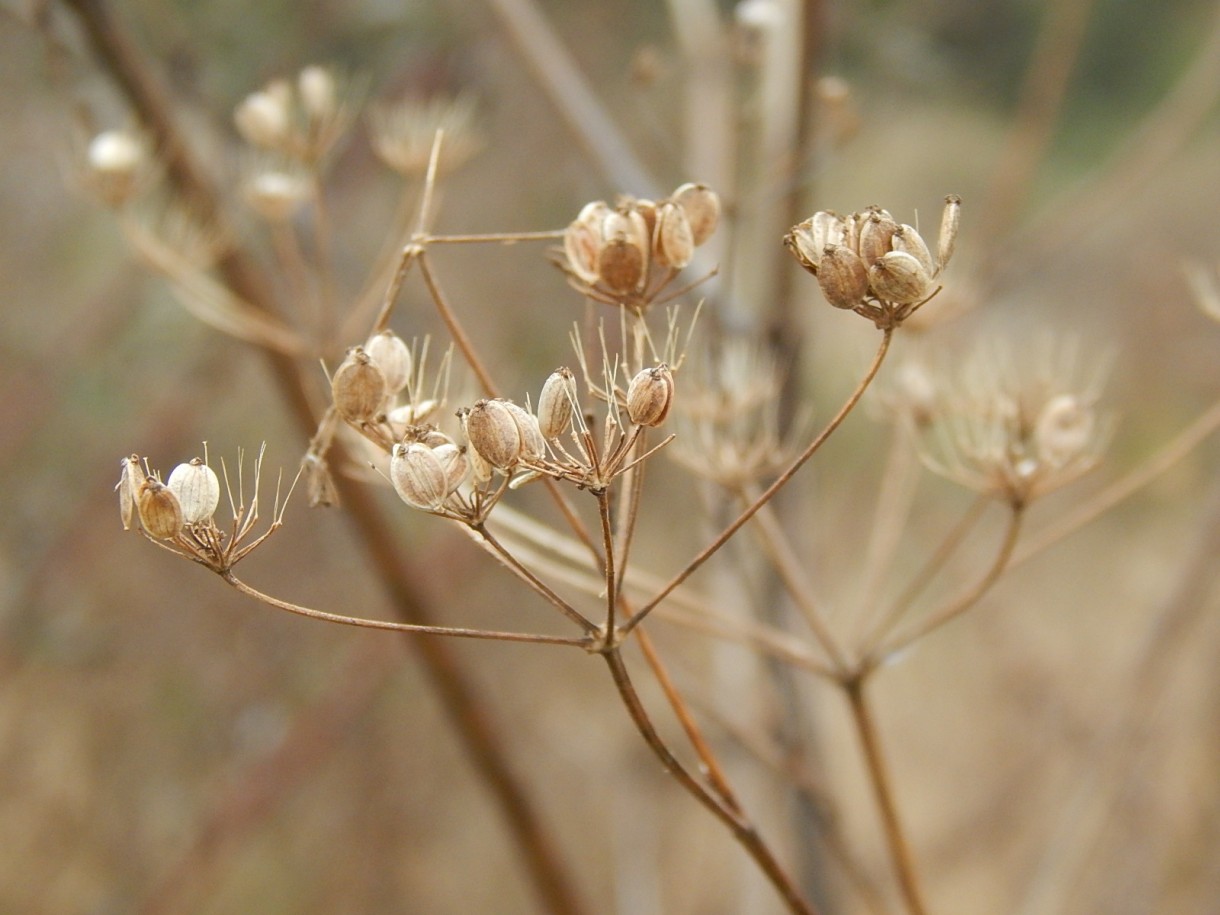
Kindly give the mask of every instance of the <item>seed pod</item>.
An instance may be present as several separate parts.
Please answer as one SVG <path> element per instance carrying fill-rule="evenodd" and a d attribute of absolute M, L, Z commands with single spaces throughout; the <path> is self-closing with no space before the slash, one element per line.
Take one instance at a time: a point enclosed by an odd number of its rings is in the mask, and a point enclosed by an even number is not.
<path fill-rule="evenodd" d="M 387 329 L 370 337 L 365 346 L 365 350 L 384 376 L 388 393 L 392 395 L 400 392 L 406 387 L 413 369 L 412 353 L 406 343 L 392 330 Z"/>
<path fill-rule="evenodd" d="M 199 458 L 194 458 L 188 463 L 180 464 L 171 472 L 166 485 L 176 496 L 180 505 L 184 522 L 189 524 L 202 523 L 211 519 L 218 505 L 220 496 L 220 485 L 216 473 Z"/>
<path fill-rule="evenodd" d="M 576 399 L 576 386 L 574 377 L 571 371 L 564 366 L 551 373 L 544 384 L 538 400 L 536 411 L 540 434 L 548 441 L 559 437 L 569 428 Z"/>
<path fill-rule="evenodd" d="M 302 69 L 298 76 L 297 86 L 302 107 L 311 122 L 317 123 L 329 120 L 337 110 L 336 86 L 334 76 L 324 67 L 312 65 Z"/>
<path fill-rule="evenodd" d="M 633 378 L 629 385 L 627 393 L 627 407 L 628 415 L 632 422 L 641 425 L 653 427 L 660 425 L 668 414 L 674 396 L 674 381 L 672 373 L 668 365 L 663 363 L 657 366 L 644 369 Z"/>
<path fill-rule="evenodd" d="M 693 244 L 697 247 L 702 245 L 713 233 L 719 221 L 721 210 L 720 200 L 716 192 L 706 185 L 698 183 L 685 183 L 674 191 L 670 199 L 681 207 L 685 211 L 690 224 Z"/>
<path fill-rule="evenodd" d="M 309 182 L 301 175 L 282 170 L 271 169 L 262 171 L 252 176 L 243 186 L 244 199 L 258 215 L 272 223 L 283 222 L 292 218 L 311 194 Z"/>
<path fill-rule="evenodd" d="M 393 446 L 390 464 L 390 479 L 400 498 L 410 506 L 427 511 L 434 511 L 440 508 L 449 492 L 446 471 L 441 461 L 430 447 L 418 442 L 407 444 L 398 443 Z"/>
<path fill-rule="evenodd" d="M 380 369 L 370 358 L 362 347 L 357 346 L 350 349 L 345 359 L 332 377 L 332 393 L 334 405 L 339 416 L 349 423 L 357 424 L 373 419 L 380 410 L 387 396 L 387 386 L 385 377 Z"/>
<path fill-rule="evenodd" d="M 869 285 L 874 294 L 880 299 L 899 304 L 909 304 L 917 302 L 926 296 L 932 281 L 918 260 L 913 256 L 903 252 L 891 251 L 880 258 L 869 268 L 868 275 Z"/>
<path fill-rule="evenodd" d="M 640 291 L 647 276 L 649 250 L 651 246 L 645 220 L 638 212 L 620 213 L 612 210 L 602 222 L 602 245 L 598 252 L 597 263 L 598 277 L 612 293 L 625 294 Z"/>
<path fill-rule="evenodd" d="M 655 235 L 658 218 L 659 206 L 652 200 L 636 198 L 628 203 L 627 209 L 632 210 L 640 215 L 643 219 L 647 236 L 651 238 Z"/>
<path fill-rule="evenodd" d="M 1040 460 L 1056 468 L 1061 467 L 1085 452 L 1093 435 L 1095 422 L 1093 411 L 1073 395 L 1059 395 L 1047 401 L 1036 420 L 1033 439 Z"/>
<path fill-rule="evenodd" d="M 564 250 L 567 263 L 570 269 L 585 283 L 592 284 L 598 282 L 597 257 L 602 244 L 601 226 L 609 209 L 603 201 L 597 201 L 585 205 L 576 219 L 568 227 L 564 235 Z"/>
<path fill-rule="evenodd" d="M 861 257 L 844 245 L 828 245 L 821 256 L 821 266 L 818 276 L 819 284 L 828 302 L 835 307 L 845 309 L 853 309 L 863 301 L 869 287 L 869 273 Z"/>
<path fill-rule="evenodd" d="M 108 205 L 117 206 L 128 200 L 140 185 L 142 176 L 146 173 L 147 154 L 144 146 L 136 136 L 124 130 L 109 130 L 98 134 L 90 142 L 84 155 L 89 184 Z"/>
<path fill-rule="evenodd" d="M 130 530 L 136 509 L 136 505 L 141 487 L 146 477 L 137 455 L 133 454 L 122 459 L 120 480 L 116 487 L 119 496 L 121 520 L 124 530 Z"/>
<path fill-rule="evenodd" d="M 918 260 L 930 278 L 936 273 L 936 265 L 925 242 L 917 231 L 913 227 L 903 224 L 894 233 L 890 242 L 893 250 L 910 254 Z"/>
<path fill-rule="evenodd" d="M 937 273 L 944 270 L 953 254 L 960 218 L 961 198 L 956 195 L 950 195 L 945 198 L 945 202 L 938 239 L 937 261 L 938 261 Z"/>
<path fill-rule="evenodd" d="M 466 448 L 450 442 L 433 448 L 433 453 L 439 461 L 445 473 L 446 485 L 446 495 L 451 494 L 459 488 L 465 481 L 470 472 L 471 467 Z"/>
<path fill-rule="evenodd" d="M 891 245 L 892 237 L 898 226 L 884 210 L 874 209 L 867 214 L 859 228 L 858 252 L 867 266 L 871 266 L 892 249 Z"/>
<path fill-rule="evenodd" d="M 177 497 L 173 491 L 156 479 L 148 478 L 141 485 L 137 501 L 138 512 L 141 524 L 146 532 L 157 539 L 172 539 L 181 532 L 183 525 L 183 513 Z"/>
<path fill-rule="evenodd" d="M 693 255 L 694 245 L 692 230 L 689 220 L 683 208 L 671 202 L 662 205 L 657 211 L 656 226 L 652 236 L 652 254 L 655 261 L 662 266 L 680 269 L 688 265 Z"/>
<path fill-rule="evenodd" d="M 511 401 L 503 401 L 504 405 L 517 425 L 521 443 L 520 460 L 539 460 L 545 456 L 545 442 L 541 433 L 539 423 L 536 417 Z"/>
<path fill-rule="evenodd" d="M 234 118 L 237 128 L 244 138 L 253 145 L 264 148 L 275 149 L 283 145 L 291 129 L 290 107 L 290 93 L 285 93 L 278 84 L 250 95 L 235 109 Z"/>
<path fill-rule="evenodd" d="M 479 400 L 465 416 L 467 435 L 472 448 L 493 467 L 500 470 L 505 470 L 515 465 L 520 458 L 522 451 L 521 431 L 515 418 L 504 400 Z"/>

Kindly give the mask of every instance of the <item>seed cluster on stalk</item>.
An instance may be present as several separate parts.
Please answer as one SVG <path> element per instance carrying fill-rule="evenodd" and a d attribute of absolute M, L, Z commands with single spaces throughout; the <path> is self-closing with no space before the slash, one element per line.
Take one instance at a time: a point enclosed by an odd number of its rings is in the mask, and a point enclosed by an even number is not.
<path fill-rule="evenodd" d="M 872 320 L 879 327 L 895 327 L 926 302 L 938 289 L 935 281 L 948 264 L 954 250 L 960 215 L 961 199 L 951 194 L 945 201 L 936 250 L 934 254 L 917 230 L 910 225 L 898 224 L 887 210 L 874 206 L 845 217 L 831 211 L 820 211 L 792 228 L 783 241 L 803 268 L 815 275 L 828 302 L 835 307 L 854 311 Z"/>

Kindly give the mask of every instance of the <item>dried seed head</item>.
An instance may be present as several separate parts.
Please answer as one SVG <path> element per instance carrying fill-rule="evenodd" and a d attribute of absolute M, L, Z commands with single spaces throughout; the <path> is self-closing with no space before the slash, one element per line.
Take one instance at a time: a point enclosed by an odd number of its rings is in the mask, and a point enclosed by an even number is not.
<path fill-rule="evenodd" d="M 158 539 L 172 539 L 180 533 L 184 522 L 182 509 L 176 496 L 173 491 L 156 479 L 148 478 L 141 484 L 137 500 L 138 512 L 141 524 L 147 533 Z"/>
<path fill-rule="evenodd" d="M 521 457 L 523 448 L 520 425 L 504 400 L 480 400 L 474 404 L 465 417 L 467 435 L 472 448 L 493 467 L 499 470 L 506 470 L 516 465 Z"/>
<path fill-rule="evenodd" d="M 334 117 L 338 108 L 336 83 L 333 74 L 323 66 L 311 65 L 302 69 L 298 76 L 297 86 L 302 108 L 311 122 L 324 122 Z"/>
<path fill-rule="evenodd" d="M 423 175 L 428 165 L 437 131 L 443 129 L 444 137 L 437 169 L 441 175 L 451 173 L 473 158 L 484 147 L 484 138 L 478 124 L 478 114 L 473 96 L 460 95 L 455 97 L 436 96 L 428 98 L 408 97 L 398 102 L 374 106 L 370 112 L 370 131 L 374 149 L 383 162 L 398 173 L 408 176 Z"/>
<path fill-rule="evenodd" d="M 916 258 L 929 277 L 935 276 L 936 270 L 936 264 L 925 242 L 917 231 L 913 227 L 903 224 L 894 233 L 891 240 L 892 250 L 909 254 Z"/>
<path fill-rule="evenodd" d="M 936 272 L 943 271 L 948 264 L 954 250 L 960 219 L 961 198 L 956 195 L 950 195 L 945 198 L 945 202 L 938 239 L 937 261 L 938 267 Z"/>
<path fill-rule="evenodd" d="M 401 392 L 407 385 L 413 369 L 413 361 L 410 349 L 405 342 L 394 331 L 387 329 L 370 337 L 365 346 L 365 350 L 374 363 L 381 371 L 385 379 L 388 393 L 392 395 Z"/>
<path fill-rule="evenodd" d="M 606 215 L 601 227 L 602 241 L 597 258 L 597 276 L 612 293 L 627 294 L 640 291 L 647 276 L 650 241 L 645 219 L 639 212 L 632 210 L 626 213 L 612 211 Z"/>
<path fill-rule="evenodd" d="M 119 493 L 120 513 L 124 529 L 130 531 L 140 490 L 146 476 L 140 463 L 138 455 L 133 454 L 122 459 L 120 479 L 115 489 Z"/>
<path fill-rule="evenodd" d="M 1033 437 L 1036 451 L 1040 460 L 1056 468 L 1062 467 L 1074 459 L 1086 453 L 1093 439 L 1095 428 L 1095 418 L 1092 410 L 1075 396 L 1066 394 L 1053 397 L 1045 404 L 1036 421 Z"/>
<path fill-rule="evenodd" d="M 551 373 L 544 384 L 538 400 L 536 413 L 540 432 L 544 439 L 549 440 L 557 438 L 569 429 L 577 394 L 575 379 L 572 372 L 567 367 L 562 367 Z"/>
<path fill-rule="evenodd" d="M 892 250 L 892 236 L 898 228 L 897 224 L 887 212 L 878 208 L 872 208 L 859 225 L 858 253 L 868 266 L 872 266 L 883 256 Z"/>
<path fill-rule="evenodd" d="M 356 424 L 373 419 L 381 409 L 387 395 L 386 379 L 379 367 L 372 360 L 362 347 L 357 346 L 350 349 L 344 361 L 336 371 L 332 379 L 332 395 L 336 411 L 341 418 L 350 423 Z"/>
<path fill-rule="evenodd" d="M 691 226 L 684 208 L 673 202 L 668 202 L 661 205 L 656 212 L 656 225 L 653 234 L 652 254 L 655 262 L 662 266 L 680 269 L 689 264 L 694 252 L 695 245 Z"/>
<path fill-rule="evenodd" d="M 868 277 L 870 288 L 879 299 L 899 304 L 909 304 L 917 302 L 926 297 L 932 281 L 916 257 L 903 252 L 891 251 L 880 258 L 869 268 Z"/>
<path fill-rule="evenodd" d="M 852 309 L 862 302 L 869 289 L 869 272 L 860 256 L 844 245 L 828 245 L 822 253 L 820 266 L 817 275 L 819 284 L 829 303 L 837 308 Z"/>
<path fill-rule="evenodd" d="M 188 524 L 203 523 L 211 519 L 219 503 L 220 493 L 220 485 L 216 473 L 199 458 L 194 458 L 188 463 L 180 464 L 170 473 L 166 486 L 176 496 L 181 509 L 183 521 Z"/>
<path fill-rule="evenodd" d="M 433 449 L 422 443 L 414 442 L 408 444 L 397 443 L 393 446 L 390 464 L 390 478 L 395 490 L 403 501 L 415 508 L 431 511 L 439 509 L 450 492 L 446 468 Z"/>
<path fill-rule="evenodd" d="M 674 191 L 670 199 L 684 210 L 689 221 L 693 244 L 697 247 L 702 245 L 713 233 L 720 219 L 721 207 L 718 195 L 709 186 L 699 183 L 685 183 Z"/>
<path fill-rule="evenodd" d="M 627 407 L 628 415 L 632 422 L 640 425 L 656 427 L 665 420 L 673 400 L 674 390 L 674 381 L 672 373 L 668 365 L 663 363 L 657 366 L 644 369 L 633 378 L 629 385 L 627 393 Z"/>

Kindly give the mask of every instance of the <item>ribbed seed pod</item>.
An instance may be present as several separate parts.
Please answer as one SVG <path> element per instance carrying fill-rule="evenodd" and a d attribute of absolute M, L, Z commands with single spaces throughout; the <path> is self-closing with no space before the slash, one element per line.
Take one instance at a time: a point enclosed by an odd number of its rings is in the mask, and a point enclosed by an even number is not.
<path fill-rule="evenodd" d="M 961 198 L 956 195 L 950 195 L 945 198 L 945 203 L 938 237 L 937 266 L 937 272 L 944 270 L 953 254 L 960 218 Z"/>
<path fill-rule="evenodd" d="M 675 203 L 668 202 L 661 205 L 657 210 L 655 230 L 653 232 L 652 254 L 655 261 L 662 266 L 680 269 L 689 264 L 694 252 L 694 243 L 691 225 L 684 209 Z"/>
<path fill-rule="evenodd" d="M 370 337 L 365 346 L 365 350 L 374 363 L 381 371 L 385 379 L 388 394 L 397 394 L 405 388 L 411 376 L 413 368 L 411 351 L 405 342 L 392 330 L 387 329 Z"/>
<path fill-rule="evenodd" d="M 539 460 L 545 456 L 545 442 L 540 430 L 538 419 L 518 405 L 510 401 L 502 401 L 517 425 L 521 443 L 520 460 Z"/>
<path fill-rule="evenodd" d="M 179 464 L 171 473 L 166 484 L 178 499 L 184 522 L 192 524 L 205 522 L 211 519 L 218 505 L 220 496 L 220 484 L 215 472 L 199 458 L 194 458 L 189 463 Z"/>
<path fill-rule="evenodd" d="M 148 534 L 159 539 L 172 539 L 181 532 L 183 525 L 183 513 L 177 497 L 169 488 L 156 479 L 148 478 L 141 485 L 137 501 L 137 506 L 141 525 Z"/>
<path fill-rule="evenodd" d="M 869 211 L 860 226 L 857 250 L 867 266 L 871 266 L 892 249 L 891 245 L 892 237 L 898 226 L 888 214 L 881 210 Z"/>
<path fill-rule="evenodd" d="M 920 235 L 913 227 L 903 224 L 894 233 L 891 240 L 892 250 L 909 254 L 917 259 L 930 278 L 936 273 L 936 264 L 925 242 Z"/>
<path fill-rule="evenodd" d="M 472 448 L 493 467 L 500 470 L 509 469 L 517 463 L 522 453 L 522 441 L 520 427 L 504 400 L 480 400 L 474 404 L 465 417 L 467 434 Z"/>
<path fill-rule="evenodd" d="M 844 245 L 828 245 L 822 254 L 820 269 L 817 275 L 819 284 L 829 303 L 837 308 L 852 309 L 862 302 L 869 289 L 869 273 L 861 257 Z"/>
<path fill-rule="evenodd" d="M 685 211 L 690 225 L 693 244 L 697 247 L 703 244 L 713 233 L 719 221 L 721 210 L 720 200 L 716 192 L 706 185 L 698 183 L 685 183 L 674 191 L 670 199 Z"/>
<path fill-rule="evenodd" d="M 339 416 L 350 423 L 358 423 L 371 420 L 378 414 L 387 396 L 386 377 L 361 346 L 350 348 L 344 361 L 336 371 L 332 379 L 332 393 L 334 405 Z"/>
<path fill-rule="evenodd" d="M 570 426 L 576 395 L 575 379 L 571 371 L 564 366 L 551 373 L 544 384 L 538 400 L 537 415 L 539 430 L 544 439 L 549 440 L 555 439 L 564 434 Z"/>
<path fill-rule="evenodd" d="M 407 444 L 398 443 L 393 446 L 390 464 L 390 479 L 400 498 L 410 506 L 427 511 L 434 511 L 440 508 L 449 493 L 446 470 L 442 462 L 430 447 L 418 442 Z"/>
<path fill-rule="evenodd" d="M 892 251 L 879 258 L 868 270 L 869 285 L 875 295 L 882 300 L 900 304 L 911 304 L 923 299 L 929 290 L 931 279 L 918 260 L 913 256 L 903 252 Z"/>
<path fill-rule="evenodd" d="M 653 427 L 660 425 L 668 414 L 674 396 L 674 381 L 672 373 L 668 365 L 663 363 L 654 367 L 643 369 L 630 382 L 627 393 L 627 407 L 628 415 L 632 422 L 641 425 Z"/>
<path fill-rule="evenodd" d="M 116 488 L 119 494 L 121 520 L 125 531 L 131 529 L 136 510 L 137 503 L 141 487 L 146 477 L 137 455 L 133 454 L 121 460 L 121 469 L 120 480 Z"/>
<path fill-rule="evenodd" d="M 816 241 L 815 221 L 816 215 L 802 222 L 791 228 L 784 238 L 784 243 L 803 268 L 816 276 L 818 271 L 824 246 L 817 246 Z"/>
<path fill-rule="evenodd" d="M 591 284 L 598 282 L 597 257 L 602 244 L 602 224 L 609 210 L 608 206 L 601 200 L 585 205 L 578 216 L 568 227 L 564 235 L 564 252 L 569 267 L 582 281 Z"/>
<path fill-rule="evenodd" d="M 432 448 L 433 453 L 439 461 L 445 473 L 446 483 L 446 495 L 451 494 L 463 484 L 470 473 L 470 462 L 467 456 L 467 449 L 450 442 Z"/>
<path fill-rule="evenodd" d="M 598 276 L 608 289 L 617 294 L 626 294 L 639 291 L 647 275 L 649 250 L 651 246 L 646 223 L 642 215 L 634 211 L 623 213 L 611 211 L 602 223 L 602 244 L 597 256 L 597 268 Z"/>

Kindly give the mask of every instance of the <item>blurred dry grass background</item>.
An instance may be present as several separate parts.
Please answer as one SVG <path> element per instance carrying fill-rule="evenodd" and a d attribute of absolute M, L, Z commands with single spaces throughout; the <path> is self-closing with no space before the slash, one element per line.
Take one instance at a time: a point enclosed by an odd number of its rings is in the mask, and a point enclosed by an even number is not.
<path fill-rule="evenodd" d="M 488 792 L 470 768 L 420 671 L 397 638 L 280 617 L 121 531 L 112 493 L 119 457 L 136 449 L 164 468 L 195 453 L 204 437 L 215 456 L 268 441 L 268 464 L 293 468 L 306 444 L 284 419 L 273 387 L 252 352 L 196 324 L 132 262 L 108 216 L 69 192 L 58 169 L 79 103 L 121 124 L 123 111 L 103 77 L 8 14 L 0 22 L 0 273 L 3 277 L 0 557 L 0 913 L 532 913 L 537 905 Z M 1217 547 L 1217 444 L 1209 441 L 1147 490 L 1007 577 L 977 610 L 883 674 L 875 690 L 900 796 L 936 913 L 1212 913 L 1220 903 L 1220 622 L 1210 562 L 1183 599 L 1199 611 L 1170 639 L 1157 630 L 1197 555 Z M 557 229 L 586 201 L 620 191 L 585 160 L 482 3 L 185 4 L 126 0 L 115 5 L 171 80 L 189 124 L 226 132 L 232 106 L 267 79 L 319 61 L 368 74 L 372 93 L 467 88 L 479 97 L 489 149 L 444 187 L 441 231 Z M 1035 508 L 1045 522 L 1146 457 L 1218 397 L 1220 332 L 1191 306 L 1181 259 L 1220 260 L 1220 126 L 1213 112 L 1198 135 L 1150 178 L 1055 219 L 1056 245 L 1009 266 L 995 294 L 947 335 L 1016 334 L 1047 324 L 1116 356 L 1106 402 L 1121 418 L 1107 463 L 1093 478 Z M 777 904 L 723 831 L 658 772 L 598 669 L 576 653 L 484 642 L 454 648 L 492 705 L 510 753 L 594 913 L 770 913 Z M 906 215 L 956 191 L 966 200 L 962 258 L 1006 142 L 1011 108 L 1041 8 L 999 1 L 832 6 L 825 69 L 851 80 L 862 120 L 860 135 L 811 175 L 812 208 L 852 209 L 875 201 Z M 1215 14 L 1214 4 L 1182 1 L 1158 6 L 1098 2 L 1059 134 L 1025 208 L 1035 214 L 1086 182 L 1190 61 Z M 672 132 L 676 55 L 662 4 L 550 3 L 544 9 L 663 187 L 685 179 Z M 438 251 L 438 267 L 508 390 L 525 389 L 569 357 L 566 336 L 576 303 L 538 253 L 511 248 L 486 252 L 475 270 L 464 252 Z M 323 608 L 386 617 L 385 602 L 338 511 L 309 511 L 298 500 L 283 531 L 244 568 L 265 591 Z M 461 625 L 547 627 L 547 610 L 436 521 L 396 510 L 405 544 L 429 575 L 422 588 Z M 869 467 L 881 435 L 860 415 L 818 469 L 809 545 L 835 589 L 866 573 L 853 551 L 869 520 L 852 507 L 876 484 Z M 818 704 L 819 762 L 843 832 L 884 887 L 885 859 L 849 727 L 832 698 Z M 347 275 L 359 278 L 389 219 L 390 185 L 357 135 L 333 171 L 333 204 Z M 815 388 L 831 388 L 860 359 L 862 331 L 798 277 Z M 711 714 L 709 729 L 786 855 L 799 839 L 790 798 Z M 714 704 L 727 687 L 699 680 L 735 657 L 658 623 L 655 632 L 694 694 Z M 931 537 L 966 497 L 934 487 L 912 533 Z M 699 545 L 697 526 L 684 542 L 665 519 L 646 545 L 673 565 Z M 646 88 L 631 83 L 631 63 L 645 46 L 660 55 L 661 76 Z M 416 289 L 404 305 L 423 332 L 434 319 Z M 690 496 L 649 507 L 659 519 L 684 518 Z M 833 864 L 795 857 L 839 888 Z M 1134 715 L 1108 744 L 1095 743 L 1125 711 Z M 50 6 L 65 34 L 72 41 L 71 18 Z M 859 910 L 848 891 L 830 911 Z M 1106 789 L 1092 807 L 1082 785 Z"/>

